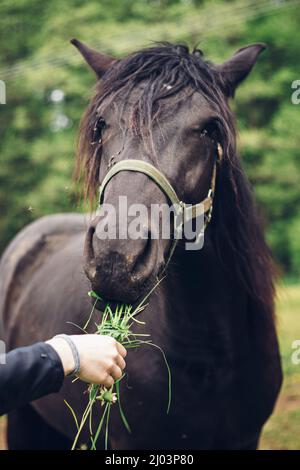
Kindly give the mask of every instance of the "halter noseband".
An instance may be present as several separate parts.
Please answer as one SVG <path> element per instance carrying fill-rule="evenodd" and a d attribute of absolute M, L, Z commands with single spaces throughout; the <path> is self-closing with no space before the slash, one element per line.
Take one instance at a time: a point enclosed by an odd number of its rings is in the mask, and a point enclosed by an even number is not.
<path fill-rule="evenodd" d="M 182 224 L 196 218 L 201 215 L 204 215 L 205 219 L 204 229 L 206 228 L 211 219 L 213 207 L 213 203 L 216 181 L 217 165 L 217 161 L 222 159 L 222 149 L 219 143 L 217 145 L 217 153 L 218 157 L 214 163 L 211 180 L 210 188 L 206 197 L 199 203 L 192 205 L 186 203 L 180 200 L 174 188 L 165 176 L 155 167 L 150 163 L 140 160 L 129 159 L 120 161 L 113 164 L 113 165 L 105 176 L 99 188 L 99 206 L 102 205 L 105 188 L 110 180 L 118 173 L 122 171 L 133 171 L 145 174 L 153 180 L 161 189 L 171 202 L 175 210 L 176 214 L 182 216 Z M 166 261 L 164 269 L 165 270 L 172 256 L 178 242 L 178 238 L 174 238 L 167 261 Z"/>

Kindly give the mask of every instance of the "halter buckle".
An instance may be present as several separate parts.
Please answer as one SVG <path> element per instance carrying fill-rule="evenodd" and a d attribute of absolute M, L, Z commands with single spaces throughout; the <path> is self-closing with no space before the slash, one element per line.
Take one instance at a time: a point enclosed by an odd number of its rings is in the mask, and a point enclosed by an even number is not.
<path fill-rule="evenodd" d="M 208 225 L 210 222 L 212 218 L 213 206 L 212 204 L 208 211 L 206 215 L 205 213 L 205 225 Z"/>
<path fill-rule="evenodd" d="M 208 197 L 210 197 L 212 200 L 214 197 L 214 192 L 212 188 L 210 188 L 208 192 L 207 198 Z"/>

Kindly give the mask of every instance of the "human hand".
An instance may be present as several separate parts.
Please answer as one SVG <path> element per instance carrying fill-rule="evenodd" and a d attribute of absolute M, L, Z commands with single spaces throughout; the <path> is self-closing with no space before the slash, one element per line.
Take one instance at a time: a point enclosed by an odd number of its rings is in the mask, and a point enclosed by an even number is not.
<path fill-rule="evenodd" d="M 115 380 L 120 378 L 126 365 L 124 358 L 127 353 L 126 349 L 119 343 L 111 337 L 106 335 L 86 334 L 84 335 L 73 335 L 69 336 L 77 348 L 80 360 L 80 368 L 77 374 L 78 377 L 85 382 L 103 385 L 108 388 L 112 386 Z M 55 337 L 46 342 L 54 348 L 60 357 L 64 368 L 65 376 L 73 372 L 75 364 L 74 357 L 70 346 L 66 340 L 62 337 Z"/>

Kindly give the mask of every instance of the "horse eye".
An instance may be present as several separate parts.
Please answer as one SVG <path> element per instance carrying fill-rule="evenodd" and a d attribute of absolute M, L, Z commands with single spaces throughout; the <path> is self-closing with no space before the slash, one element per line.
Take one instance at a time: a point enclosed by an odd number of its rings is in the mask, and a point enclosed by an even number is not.
<path fill-rule="evenodd" d="M 106 128 L 107 126 L 106 122 L 103 117 L 100 116 L 97 120 L 95 127 L 95 129 L 93 130 L 100 132 Z"/>
<path fill-rule="evenodd" d="M 214 140 L 217 138 L 218 132 L 218 126 L 216 122 L 214 121 L 212 121 L 203 128 L 201 129 L 200 133 L 201 137 L 207 136 L 208 137 Z"/>
<path fill-rule="evenodd" d="M 93 130 L 93 135 L 91 145 L 93 145 L 100 144 L 102 141 L 102 134 L 103 130 L 107 127 L 106 121 L 105 121 L 102 116 L 98 117 L 95 123 Z"/>

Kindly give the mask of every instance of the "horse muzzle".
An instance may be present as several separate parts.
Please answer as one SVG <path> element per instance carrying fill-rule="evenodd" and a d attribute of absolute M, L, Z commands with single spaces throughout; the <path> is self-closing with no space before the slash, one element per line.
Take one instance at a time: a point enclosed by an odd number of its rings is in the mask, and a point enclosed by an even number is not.
<path fill-rule="evenodd" d="M 109 300 L 133 304 L 146 290 L 148 286 L 155 281 L 157 275 L 160 270 L 163 263 L 163 255 L 159 260 L 159 240 L 155 239 L 151 239 L 151 231 L 147 228 L 148 234 L 148 238 L 137 239 L 133 240 L 129 239 L 99 239 L 96 233 L 101 233 L 103 221 L 98 217 L 91 223 L 86 236 L 84 252 L 84 269 L 87 276 L 91 283 L 92 289 L 98 293 L 104 300 Z"/>

